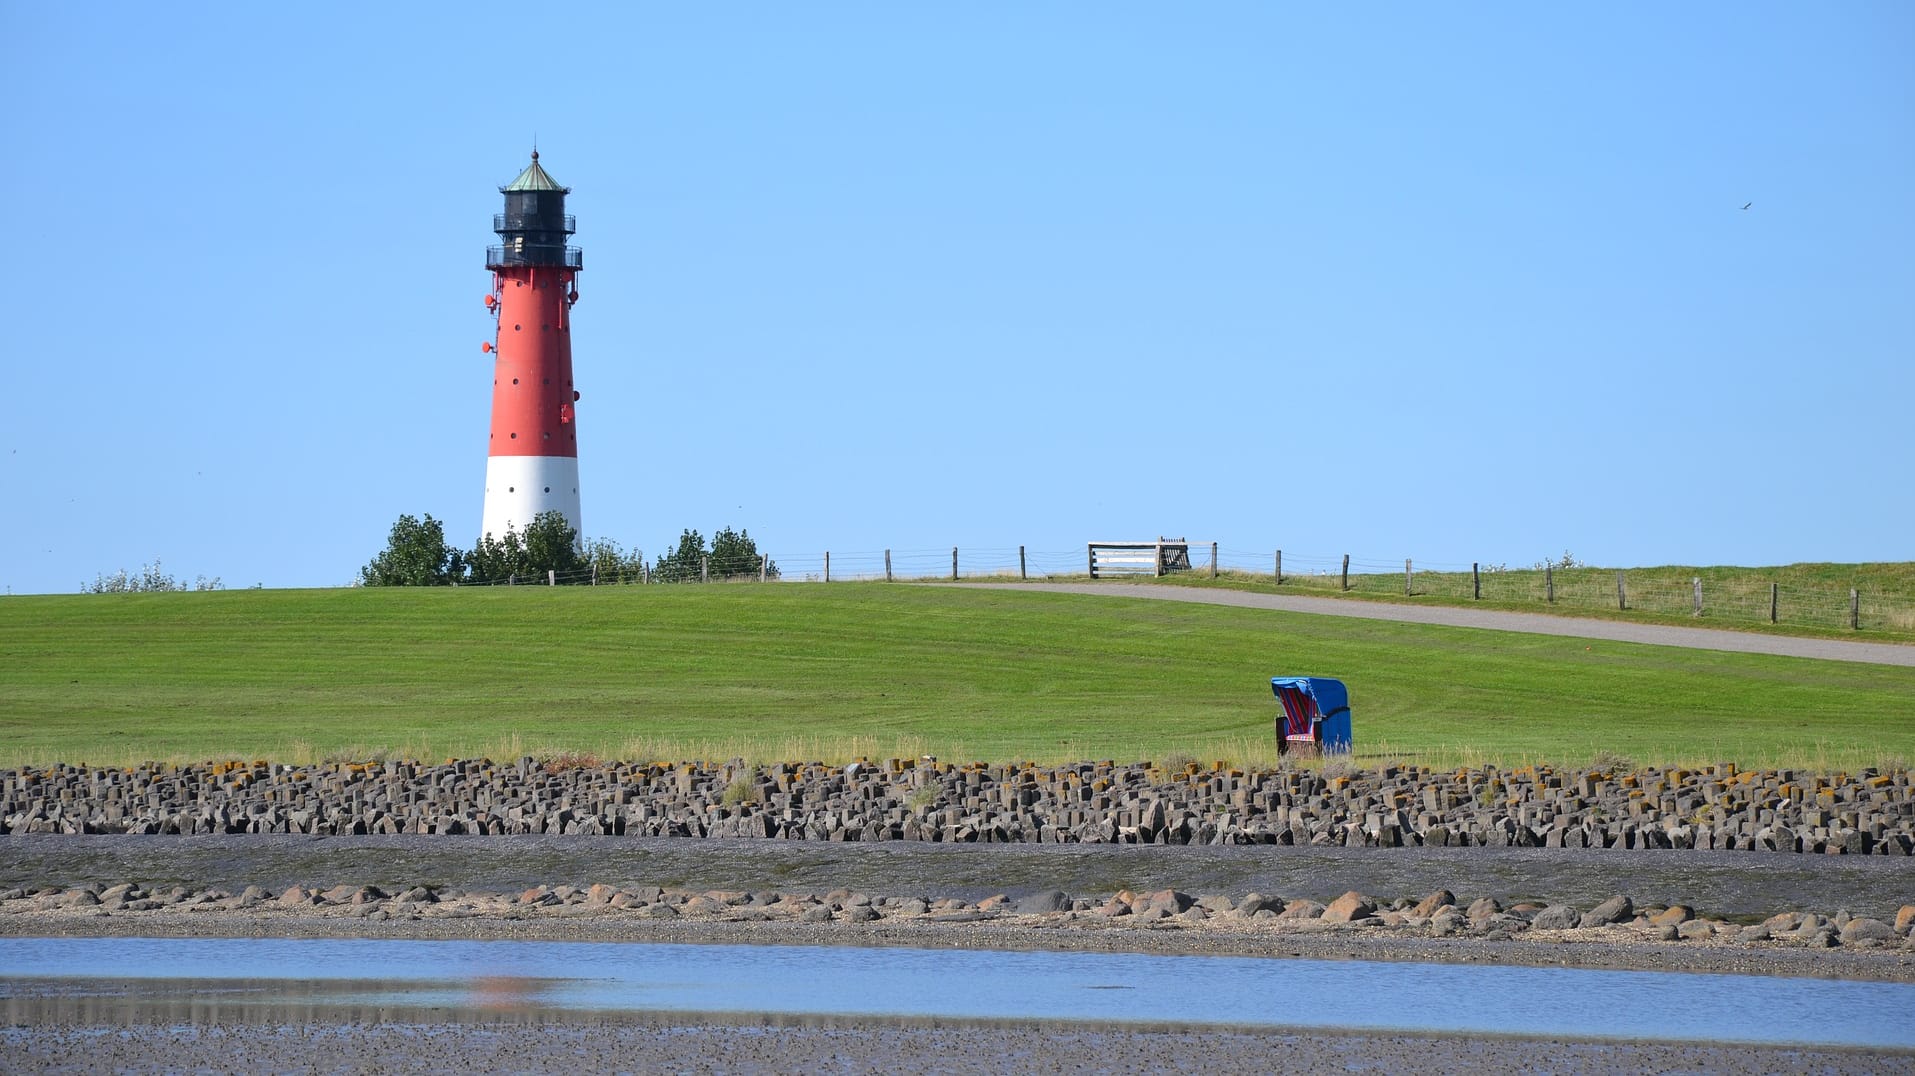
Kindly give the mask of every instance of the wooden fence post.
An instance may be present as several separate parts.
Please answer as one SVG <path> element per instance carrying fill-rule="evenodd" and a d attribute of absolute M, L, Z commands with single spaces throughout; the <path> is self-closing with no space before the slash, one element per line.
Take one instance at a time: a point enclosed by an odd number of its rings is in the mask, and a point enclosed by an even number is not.
<path fill-rule="evenodd" d="M 1087 573 L 1092 579 L 1096 579 L 1095 544 L 1087 544 Z"/>
<path fill-rule="evenodd" d="M 1851 629 L 1859 630 L 1859 591 L 1851 587 L 1850 596 L 1850 610 L 1849 625 Z"/>
<path fill-rule="evenodd" d="M 1275 550 L 1275 581 L 1277 585 L 1281 585 L 1282 581 L 1282 554 L 1280 549 Z"/>
<path fill-rule="evenodd" d="M 555 569 L 548 569 L 548 586 L 556 586 L 556 573 Z"/>
<path fill-rule="evenodd" d="M 1341 581 L 1341 589 L 1346 591 L 1350 588 L 1348 582 L 1350 554 L 1343 554 Z"/>
<path fill-rule="evenodd" d="M 952 580 L 957 581 L 959 577 L 958 574 L 958 548 L 954 546 L 952 554 Z"/>
<path fill-rule="evenodd" d="M 1770 620 L 1772 624 L 1777 623 L 1778 609 L 1778 584 L 1774 582 L 1771 583 L 1770 604 Z"/>
<path fill-rule="evenodd" d="M 824 566 L 823 570 L 824 578 L 824 582 L 830 582 L 830 555 L 829 551 L 825 551 L 824 556 Z"/>
<path fill-rule="evenodd" d="M 1211 544 L 1211 553 L 1210 578 L 1215 579 L 1218 575 L 1218 543 L 1214 541 Z"/>
<path fill-rule="evenodd" d="M 1406 597 L 1413 596 L 1413 572 L 1411 559 L 1406 558 L 1405 565 L 1405 593 Z"/>
<path fill-rule="evenodd" d="M 891 552 L 890 548 L 884 551 L 885 577 L 887 582 L 893 582 Z"/>
<path fill-rule="evenodd" d="M 709 581 L 709 556 L 701 556 L 701 583 L 705 583 Z"/>
<path fill-rule="evenodd" d="M 1473 586 L 1473 600 L 1481 600 L 1480 566 L 1480 562 L 1473 562 L 1472 566 Z"/>
<path fill-rule="evenodd" d="M 1616 581 L 1619 610 L 1627 610 L 1626 597 L 1626 588 L 1624 574 L 1621 570 L 1616 573 Z"/>
<path fill-rule="evenodd" d="M 1019 547 L 1020 571 L 1020 580 L 1027 580 L 1027 575 L 1026 552 L 1025 546 L 1021 544 Z"/>
<path fill-rule="evenodd" d="M 1554 598 L 1553 564 L 1545 564 L 1545 573 L 1546 602 L 1553 604 Z"/>
<path fill-rule="evenodd" d="M 598 566 L 596 562 L 592 565 L 591 574 L 591 578 L 590 585 L 597 586 Z"/>
<path fill-rule="evenodd" d="M 760 575 L 760 583 L 768 581 L 768 554 L 761 554 Z"/>
<path fill-rule="evenodd" d="M 1702 615 L 1703 606 L 1702 595 L 1702 584 L 1699 577 L 1692 577 L 1693 598 L 1692 603 L 1692 616 L 1698 617 Z"/>

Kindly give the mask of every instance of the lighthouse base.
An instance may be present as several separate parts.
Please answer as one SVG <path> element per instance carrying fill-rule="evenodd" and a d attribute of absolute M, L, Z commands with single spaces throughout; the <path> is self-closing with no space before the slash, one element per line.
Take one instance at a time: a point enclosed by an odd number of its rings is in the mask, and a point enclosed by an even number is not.
<path fill-rule="evenodd" d="M 577 457 L 491 456 L 488 460 L 481 534 L 502 540 L 508 527 L 521 535 L 539 514 L 549 511 L 560 511 L 582 541 L 582 533 Z"/>

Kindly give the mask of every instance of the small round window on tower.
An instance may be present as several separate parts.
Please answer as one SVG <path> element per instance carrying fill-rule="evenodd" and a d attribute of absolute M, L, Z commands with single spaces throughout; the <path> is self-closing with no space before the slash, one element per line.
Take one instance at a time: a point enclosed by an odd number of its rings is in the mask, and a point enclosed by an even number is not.
<path fill-rule="evenodd" d="M 514 328 L 515 331 L 521 331 L 522 326 L 515 323 Z"/>
<path fill-rule="evenodd" d="M 547 486 L 549 487 L 544 487 L 544 492 L 549 494 L 551 491 L 551 487 Z"/>
<path fill-rule="evenodd" d="M 512 384 L 516 385 L 520 383 L 518 378 L 512 378 Z"/>
<path fill-rule="evenodd" d="M 516 439 L 517 436 L 516 431 L 510 434 L 511 439 Z"/>

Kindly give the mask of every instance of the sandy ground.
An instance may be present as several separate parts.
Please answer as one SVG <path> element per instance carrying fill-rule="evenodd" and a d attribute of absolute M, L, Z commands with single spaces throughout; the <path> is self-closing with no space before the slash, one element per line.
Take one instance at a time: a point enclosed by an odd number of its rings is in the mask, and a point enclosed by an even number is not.
<path fill-rule="evenodd" d="M 142 1072 L 532 1072 L 836 1073 L 1163 1072 L 1576 1073 L 1661 1072 L 1858 1074 L 1915 1072 L 1915 1055 L 1833 1049 L 1379 1034 L 1043 1026 L 799 1023 L 726 1024 L 714 1019 L 582 1023 L 550 1019 L 533 1022 L 362 1021 L 331 1016 L 293 1024 L 191 1024 L 135 1022 L 110 1027 L 44 1023 L 0 1029 L 0 1070 L 55 1073 Z"/>

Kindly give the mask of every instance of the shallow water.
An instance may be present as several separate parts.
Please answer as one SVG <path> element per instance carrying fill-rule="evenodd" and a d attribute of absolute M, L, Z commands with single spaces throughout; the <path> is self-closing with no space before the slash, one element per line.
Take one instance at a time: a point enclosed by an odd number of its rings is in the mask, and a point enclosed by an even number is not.
<path fill-rule="evenodd" d="M 476 1011 L 692 1012 L 997 1020 L 1015 1019 L 1449 1032 L 1915 1048 L 1915 985 L 1746 976 L 1359 961 L 919 949 L 498 941 L 245 940 L 0 938 L 0 999 L 84 998 L 175 991 L 181 999 L 214 995 L 227 1013 L 309 997 L 318 983 L 333 1004 Z"/>

